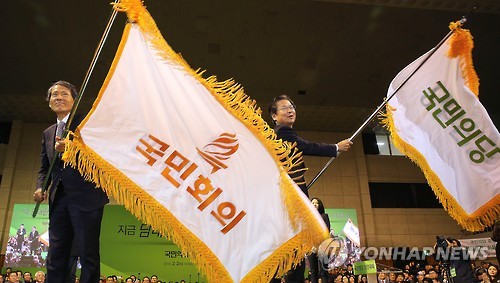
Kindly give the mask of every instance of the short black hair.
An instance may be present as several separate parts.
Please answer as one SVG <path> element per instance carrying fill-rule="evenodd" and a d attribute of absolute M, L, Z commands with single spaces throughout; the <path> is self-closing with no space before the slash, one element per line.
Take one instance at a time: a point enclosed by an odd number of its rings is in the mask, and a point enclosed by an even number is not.
<path fill-rule="evenodd" d="M 270 105 L 269 103 L 268 110 L 268 112 L 272 119 L 275 124 L 277 122 L 273 119 L 272 118 L 272 114 L 276 114 L 277 112 L 277 102 L 283 100 L 288 100 L 295 108 L 295 106 L 294 102 L 290 99 L 288 95 L 284 94 L 283 94 L 274 98 Z"/>
<path fill-rule="evenodd" d="M 47 92 L 46 101 L 49 101 L 50 99 L 51 93 L 54 87 L 58 85 L 60 85 L 68 88 L 71 92 L 73 99 L 76 99 L 78 93 L 75 86 L 67 81 L 60 80 L 53 83 L 52 83 Z"/>
<path fill-rule="evenodd" d="M 456 242 L 458 247 L 461 247 L 461 243 L 458 239 L 454 239 L 452 238 L 448 241 L 452 242 L 455 241 Z"/>
<path fill-rule="evenodd" d="M 481 276 L 483 274 L 488 272 L 484 269 L 485 268 L 479 267 L 474 270 L 474 274 L 477 276 Z"/>

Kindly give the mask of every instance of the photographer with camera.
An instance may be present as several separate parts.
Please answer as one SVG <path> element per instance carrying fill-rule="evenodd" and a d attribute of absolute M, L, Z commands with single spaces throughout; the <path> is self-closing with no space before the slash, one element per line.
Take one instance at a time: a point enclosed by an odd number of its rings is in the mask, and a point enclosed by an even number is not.
<path fill-rule="evenodd" d="M 436 243 L 434 247 L 435 255 L 436 260 L 440 262 L 444 273 L 442 276 L 442 282 L 455 283 L 464 283 L 479 282 L 475 276 L 471 266 L 469 255 L 466 249 L 463 249 L 459 240 L 455 239 L 447 239 L 443 236 L 436 236 Z"/>
<path fill-rule="evenodd" d="M 474 269 L 474 273 L 476 278 L 476 282 L 485 283 L 491 283 L 491 282 L 488 275 L 487 271 L 482 267 L 478 267 Z"/>

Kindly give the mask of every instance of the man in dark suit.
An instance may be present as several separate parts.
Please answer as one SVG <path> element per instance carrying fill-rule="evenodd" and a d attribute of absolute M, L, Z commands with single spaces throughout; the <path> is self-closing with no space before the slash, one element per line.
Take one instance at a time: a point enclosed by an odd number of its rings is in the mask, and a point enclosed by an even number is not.
<path fill-rule="evenodd" d="M 274 130 L 278 138 L 290 143 L 297 143 L 296 147 L 304 155 L 316 156 L 335 157 L 337 156 L 337 152 L 350 150 L 349 149 L 352 144 L 352 142 L 347 139 L 334 144 L 316 143 L 310 142 L 299 137 L 293 128 L 296 118 L 296 108 L 292 100 L 286 95 L 280 95 L 274 99 L 272 103 L 269 106 L 269 113 L 275 124 Z M 291 170 L 292 174 L 289 175 L 299 186 L 306 196 L 308 196 L 306 183 L 304 178 L 305 164 L 301 163 Z"/>
<path fill-rule="evenodd" d="M 79 249 L 82 268 L 80 283 L 94 283 L 99 281 L 100 269 L 99 238 L 104 205 L 110 201 L 101 189 L 96 188 L 94 184 L 85 180 L 83 176 L 74 168 L 64 165 L 60 158 L 65 146 L 65 140 L 61 138 L 63 128 L 68 119 L 77 94 L 76 88 L 70 83 L 63 81 L 58 81 L 49 88 L 47 95 L 47 100 L 52 111 L 56 113 L 58 123 L 51 126 L 45 130 L 42 137 L 41 158 L 41 167 L 38 174 L 37 189 L 34 195 L 34 201 L 39 202 L 43 201 L 47 196 L 41 192 L 45 178 L 51 178 L 51 183 L 49 189 L 49 248 L 47 260 L 47 282 L 54 283 L 65 283 L 68 277 L 69 269 L 68 267 L 73 238 Z M 58 156 L 50 176 L 47 176 L 48 169 L 55 153 Z M 78 124 L 82 121 L 82 117 L 75 117 L 71 124 L 70 130 L 74 130 Z"/>
<path fill-rule="evenodd" d="M 21 224 L 19 229 L 18 229 L 16 234 L 17 236 L 17 244 L 16 248 L 21 254 L 22 252 L 22 248 L 24 240 L 26 233 L 26 228 L 25 230 L 24 224 Z"/>
<path fill-rule="evenodd" d="M 275 124 L 274 130 L 278 138 L 291 144 L 296 143 L 296 148 L 304 155 L 318 156 L 335 157 L 339 151 L 347 151 L 353 143 L 347 139 L 335 144 L 313 143 L 299 137 L 293 128 L 296 118 L 296 108 L 292 100 L 286 95 L 280 95 L 273 100 L 268 109 L 269 113 Z M 302 162 L 291 168 L 289 175 L 297 184 L 305 195 L 309 197 L 304 176 L 306 165 Z M 285 277 L 286 282 L 304 282 L 304 276 L 305 264 L 301 263 L 292 270 L 287 273 Z"/>
<path fill-rule="evenodd" d="M 30 243 L 30 255 L 36 255 L 39 247 L 39 238 L 40 236 L 38 231 L 37 230 L 36 226 L 33 226 L 31 231 L 28 237 L 28 239 Z"/>

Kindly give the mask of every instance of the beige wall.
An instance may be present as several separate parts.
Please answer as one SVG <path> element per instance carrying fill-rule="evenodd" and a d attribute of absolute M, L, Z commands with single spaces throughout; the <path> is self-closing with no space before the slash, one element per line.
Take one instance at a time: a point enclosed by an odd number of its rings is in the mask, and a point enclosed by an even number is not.
<path fill-rule="evenodd" d="M 404 157 L 378 156 L 364 155 L 361 138 L 357 137 L 351 151 L 343 154 L 336 159 L 321 178 L 311 188 L 310 193 L 311 197 L 318 197 L 322 199 L 326 207 L 339 208 L 355 208 L 357 212 L 359 225 L 363 246 L 387 247 L 394 246 L 428 246 L 434 243 L 436 235 L 447 235 L 459 238 L 467 238 L 453 219 L 449 217 L 443 209 L 372 209 L 370 199 L 368 185 L 368 181 L 391 182 L 425 182 L 423 175 L 417 167 Z M 39 157 L 41 133 L 50 125 L 37 123 L 26 123 L 19 121 L 14 121 L 10 139 L 9 145 L 0 147 L 0 160 L 5 159 L 1 165 L 2 179 L 0 186 L 0 220 L 1 252 L 4 253 L 6 244 L 12 211 L 14 203 L 31 203 L 36 180 L 36 176 L 40 163 Z M 301 132 L 302 137 L 311 140 L 321 142 L 336 142 L 349 136 L 349 134 L 342 134 L 315 132 Z M 309 170 L 305 175 L 309 182 L 330 158 L 304 157 Z M 488 237 L 489 235 L 476 235 L 473 237 Z"/>

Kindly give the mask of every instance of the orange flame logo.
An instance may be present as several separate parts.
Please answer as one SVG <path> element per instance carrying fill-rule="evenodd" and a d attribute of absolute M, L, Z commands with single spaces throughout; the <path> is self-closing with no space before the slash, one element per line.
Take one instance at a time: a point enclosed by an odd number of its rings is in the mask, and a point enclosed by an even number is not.
<path fill-rule="evenodd" d="M 201 150 L 197 148 L 198 153 L 202 156 L 203 159 L 209 163 L 212 167 L 211 175 L 220 169 L 226 169 L 228 166 L 223 163 L 222 161 L 229 159 L 231 155 L 237 151 L 239 147 L 238 139 L 236 139 L 236 134 L 223 133 L 215 140 L 207 145 Z"/>

